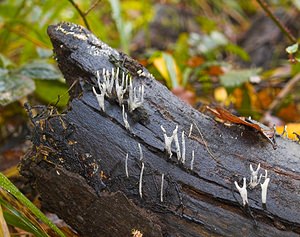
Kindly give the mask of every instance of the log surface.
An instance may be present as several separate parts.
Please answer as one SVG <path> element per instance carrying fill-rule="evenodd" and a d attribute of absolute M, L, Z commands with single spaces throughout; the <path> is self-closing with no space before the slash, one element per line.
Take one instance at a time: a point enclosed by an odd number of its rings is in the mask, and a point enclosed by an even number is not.
<path fill-rule="evenodd" d="M 277 137 L 277 150 L 256 132 L 241 126 L 228 127 L 201 113 L 183 102 L 157 81 L 137 62 L 125 55 L 111 48 L 99 40 L 91 33 L 80 26 L 68 23 L 62 23 L 57 25 L 49 26 L 48 33 L 52 42 L 56 59 L 68 85 L 72 86 L 69 108 L 65 113 L 59 114 L 48 108 L 32 119 L 34 124 L 32 135 L 33 147 L 22 162 L 21 172 L 32 180 L 40 194 L 44 207 L 56 213 L 79 232 L 80 236 L 129 236 L 133 228 L 139 230 L 146 236 L 300 236 L 300 159 L 299 144 L 283 138 Z M 134 86 L 144 85 L 145 89 L 144 102 L 142 107 L 128 114 L 128 120 L 131 127 L 130 131 L 126 130 L 122 117 L 122 109 L 115 100 L 105 100 L 105 112 L 101 111 L 91 86 L 97 86 L 96 70 L 118 68 L 132 75 Z M 243 208 L 239 194 L 233 183 L 237 180 L 241 187 L 243 177 L 250 179 L 250 163 L 255 167 L 260 163 L 263 170 L 268 170 L 269 184 L 266 209 L 262 207 L 260 184 L 253 190 L 248 190 L 249 208 Z M 186 153 L 186 160 L 184 164 L 177 159 L 174 145 L 172 147 L 173 155 L 170 159 L 164 150 L 164 140 L 161 124 L 170 136 L 177 124 L 180 143 L 181 135 L 185 131 Z M 139 183 L 142 164 L 144 162 L 144 170 L 142 182 L 142 199 L 139 192 Z M 160 192 L 162 173 L 165 177 L 162 203 Z M 129 153 L 128 164 L 128 179 L 125 172 L 125 156 Z M 191 171 L 191 154 L 194 149 L 195 154 L 194 167 Z M 139 143 L 143 152 L 143 160 L 140 161 Z M 187 137 L 192 122 L 194 124 L 191 136 Z M 138 70 L 142 70 L 146 76 L 139 76 Z"/>

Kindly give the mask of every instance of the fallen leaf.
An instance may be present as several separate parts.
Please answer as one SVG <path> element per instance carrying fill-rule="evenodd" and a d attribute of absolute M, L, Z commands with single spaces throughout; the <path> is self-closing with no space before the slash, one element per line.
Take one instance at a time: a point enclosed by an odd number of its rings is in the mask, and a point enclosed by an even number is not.
<path fill-rule="evenodd" d="M 9 232 L 8 227 L 4 218 L 2 208 L 0 204 L 0 236 L 6 237 L 10 237 L 10 236 Z"/>
<path fill-rule="evenodd" d="M 215 100 L 219 102 L 223 102 L 227 99 L 228 95 L 226 89 L 223 87 L 217 87 L 214 91 L 214 96 Z"/>
<path fill-rule="evenodd" d="M 209 66 L 208 73 L 210 76 L 219 76 L 224 74 L 224 72 L 221 66 L 215 65 L 210 67 Z"/>
<path fill-rule="evenodd" d="M 194 56 L 190 58 L 189 58 L 187 62 L 187 65 L 190 67 L 195 68 L 199 66 L 204 63 L 204 59 L 202 57 L 198 56 Z"/>
<path fill-rule="evenodd" d="M 275 138 L 275 133 L 273 129 L 268 128 L 264 128 L 257 122 L 253 120 L 243 117 L 239 117 L 220 107 L 212 108 L 208 107 L 207 105 L 207 109 L 220 119 L 221 119 L 228 122 L 236 124 L 241 124 L 251 128 L 261 133 L 272 145 L 275 150 L 277 147 L 277 145 L 274 138 Z"/>
<path fill-rule="evenodd" d="M 295 133 L 300 134 L 300 123 L 288 123 L 287 125 L 286 123 L 286 128 L 287 134 L 282 134 L 283 133 L 284 129 L 284 126 L 280 126 L 276 127 L 276 130 L 278 134 L 281 134 L 284 136 L 288 135 L 287 136 L 287 137 L 293 140 L 298 140 L 296 135 L 292 133 Z"/>
<path fill-rule="evenodd" d="M 293 102 L 288 105 L 280 109 L 276 115 L 282 119 L 283 120 L 287 122 L 292 122 L 299 121 L 300 119 L 300 112 L 297 107 L 296 103 Z"/>

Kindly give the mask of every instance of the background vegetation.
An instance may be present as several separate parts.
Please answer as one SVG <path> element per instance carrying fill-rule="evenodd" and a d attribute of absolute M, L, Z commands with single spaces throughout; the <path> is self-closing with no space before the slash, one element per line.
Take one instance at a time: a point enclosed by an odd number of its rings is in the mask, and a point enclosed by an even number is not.
<path fill-rule="evenodd" d="M 300 30 L 299 19 L 300 0 L 271 0 L 267 1 L 251 0 L 221 0 L 217 1 L 207 0 L 149 0 L 145 1 L 129 0 L 95 0 L 91 1 L 75 0 L 50 1 L 42 0 L 0 0 L 0 171 L 17 183 L 22 179 L 18 176 L 16 165 L 30 144 L 26 138 L 30 126 L 23 105 L 26 100 L 33 104 L 54 104 L 63 110 L 68 103 L 68 89 L 53 57 L 51 44 L 46 32 L 48 25 L 64 21 L 68 21 L 85 26 L 104 42 L 132 56 L 145 66 L 154 76 L 168 87 L 172 92 L 198 109 L 202 111 L 203 105 L 211 103 L 226 107 L 243 116 L 250 116 L 271 126 L 275 123 L 280 134 L 287 123 L 290 139 L 296 139 L 295 133 L 300 133 L 300 98 L 299 89 L 300 57 L 297 43 Z M 17 195 L 8 195 L 2 178 L 0 188 L 0 230 L 4 231 L 6 221 L 10 223 L 9 232 L 14 233 L 25 231 L 37 234 L 41 228 L 51 231 L 44 225 L 35 222 L 30 211 L 25 211 L 16 204 Z M 15 218 L 22 218 L 27 226 L 15 226 Z M 21 182 L 20 189 L 25 192 L 31 193 Z M 265 15 L 268 10 L 274 13 L 275 18 Z M 266 3 L 268 8 L 262 9 L 261 3 Z M 284 24 L 288 30 L 279 27 Z"/>

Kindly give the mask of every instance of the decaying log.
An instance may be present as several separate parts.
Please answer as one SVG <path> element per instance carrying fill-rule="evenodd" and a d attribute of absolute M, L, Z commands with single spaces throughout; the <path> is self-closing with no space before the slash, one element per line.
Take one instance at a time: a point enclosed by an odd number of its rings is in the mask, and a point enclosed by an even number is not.
<path fill-rule="evenodd" d="M 176 97 L 164 86 L 158 82 L 136 61 L 104 44 L 88 31 L 80 26 L 68 23 L 49 26 L 48 32 L 54 48 L 55 57 L 68 85 L 72 86 L 71 98 L 68 111 L 60 114 L 53 108 L 43 108 L 35 117 L 31 115 L 34 126 L 32 133 L 33 148 L 22 161 L 21 172 L 32 180 L 40 194 L 43 206 L 61 217 L 83 236 L 129 236 L 133 229 L 139 230 L 146 236 L 298 236 L 300 232 L 300 159 L 299 144 L 277 136 L 278 149 L 274 150 L 271 144 L 258 133 L 242 126 L 229 127 L 197 111 Z M 105 113 L 101 110 L 92 89 L 93 85 L 98 90 L 96 71 L 102 72 L 103 68 L 110 70 L 119 67 L 120 72 L 130 73 L 134 87 L 144 86 L 144 101 L 142 106 L 130 113 L 125 105 L 131 130 L 126 129 L 122 115 L 122 109 L 114 98 L 105 98 Z M 235 180 L 241 185 L 244 176 L 250 181 L 250 163 L 255 167 L 261 163 L 261 174 L 266 169 L 270 178 L 266 207 L 262 207 L 260 185 L 248 191 L 249 206 L 243 208 L 240 195 L 234 185 Z M 172 146 L 172 158 L 165 151 L 164 136 L 161 126 L 166 130 L 166 135 L 170 137 L 177 124 L 180 145 L 183 130 L 185 132 L 186 158 L 184 164 L 176 155 L 174 142 Z M 192 170 L 191 163 L 193 150 L 195 155 Z M 162 174 L 164 174 L 163 189 L 161 190 Z M 139 143 L 144 157 L 140 160 L 140 149 Z M 126 176 L 125 162 L 128 166 L 128 177 Z M 192 132 L 188 137 L 191 125 L 193 124 Z"/>

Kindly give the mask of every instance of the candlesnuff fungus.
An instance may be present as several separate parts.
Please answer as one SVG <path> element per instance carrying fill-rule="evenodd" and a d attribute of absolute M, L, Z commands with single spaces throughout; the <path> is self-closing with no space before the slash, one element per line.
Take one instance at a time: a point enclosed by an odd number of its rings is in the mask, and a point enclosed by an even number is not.
<path fill-rule="evenodd" d="M 137 88 L 138 87 L 133 87 L 132 82 L 132 80 L 130 80 L 129 85 L 129 94 L 128 103 L 129 111 L 131 112 L 138 108 L 139 107 L 141 107 L 144 101 L 144 85 L 142 85 Z"/>
<path fill-rule="evenodd" d="M 259 176 L 259 178 L 258 178 L 258 174 L 260 167 L 260 163 L 259 163 L 256 170 L 255 169 L 255 172 L 253 168 L 251 163 L 250 165 L 250 169 L 251 173 L 250 181 L 249 185 L 251 189 L 252 187 L 252 189 L 257 186 L 260 182 L 262 175 Z"/>
<path fill-rule="evenodd" d="M 125 169 L 126 177 L 129 178 L 128 167 L 128 153 L 126 154 L 125 163 Z"/>
<path fill-rule="evenodd" d="M 192 134 L 193 126 L 193 123 L 191 123 L 188 136 L 189 138 Z"/>
<path fill-rule="evenodd" d="M 95 88 L 93 86 L 93 92 L 97 99 L 99 106 L 104 113 L 105 110 L 104 99 L 106 92 L 106 85 L 103 81 L 103 83 L 100 82 L 100 76 L 98 70 L 97 72 L 97 81 L 100 92 L 100 94 L 97 93 Z"/>
<path fill-rule="evenodd" d="M 193 170 L 194 162 L 194 150 L 192 150 L 192 157 L 190 167 L 191 170 Z"/>
<path fill-rule="evenodd" d="M 127 114 L 125 111 L 124 105 L 122 105 L 122 114 L 123 120 L 125 127 L 128 131 L 130 130 L 130 126 L 128 121 Z"/>
<path fill-rule="evenodd" d="M 142 199 L 142 181 L 144 169 L 144 162 L 142 162 L 141 172 L 140 172 L 139 187 L 139 194 Z"/>
<path fill-rule="evenodd" d="M 128 85 L 128 80 L 129 76 L 127 74 L 126 77 L 124 71 L 122 74 L 121 84 L 119 84 L 118 76 L 116 79 L 115 85 L 116 93 L 118 100 L 119 106 L 121 106 L 123 102 L 124 99 L 123 98 L 125 93 L 126 93 Z M 117 76 L 119 74 L 118 70 L 117 72 Z"/>
<path fill-rule="evenodd" d="M 246 179 L 244 176 L 243 181 L 243 185 L 241 188 L 236 181 L 234 183 L 239 192 L 242 199 L 243 205 L 244 207 L 247 203 L 248 204 L 247 192 L 246 185 Z"/>
<path fill-rule="evenodd" d="M 112 90 L 114 85 L 114 81 L 118 79 L 119 70 L 117 68 L 117 73 L 115 73 L 114 68 L 112 68 L 111 73 L 107 70 L 104 67 L 102 73 L 104 82 L 106 86 L 106 96 L 109 98 L 113 97 L 112 96 Z"/>
<path fill-rule="evenodd" d="M 163 202 L 163 194 L 164 180 L 164 174 L 162 174 L 161 178 L 161 182 L 160 197 L 160 201 Z"/>
<path fill-rule="evenodd" d="M 140 161 L 144 160 L 143 159 L 143 154 L 142 149 L 140 143 L 138 143 L 138 145 L 140 156 Z"/>
<path fill-rule="evenodd" d="M 162 125 L 161 124 L 161 128 L 163 132 L 165 145 L 165 149 L 169 155 L 169 158 L 171 158 L 172 154 L 171 148 L 172 142 L 175 137 L 176 135 L 177 137 L 178 125 L 176 125 L 176 127 L 173 131 L 172 135 L 169 137 L 167 136 L 166 131 Z M 177 139 L 178 141 L 178 136 Z M 179 147 L 179 144 L 178 145 Z"/>
<path fill-rule="evenodd" d="M 176 132 L 175 134 L 173 130 L 174 139 L 176 150 L 176 151 L 178 162 L 181 158 L 181 154 L 180 147 L 179 143 L 177 129 L 178 131 L 178 126 L 176 126 Z"/>
<path fill-rule="evenodd" d="M 285 138 L 289 138 L 288 137 L 287 125 L 285 125 L 283 131 L 281 135 L 283 137 L 285 134 Z"/>
<path fill-rule="evenodd" d="M 183 130 L 182 133 L 182 155 L 181 160 L 184 165 L 185 162 L 186 149 L 185 144 L 185 134 Z"/>
<path fill-rule="evenodd" d="M 268 185 L 270 180 L 271 179 L 267 177 L 267 170 L 265 170 L 265 174 L 264 179 L 265 177 L 264 183 L 260 184 L 261 186 L 262 191 L 261 192 L 262 204 L 266 204 L 267 192 Z"/>

